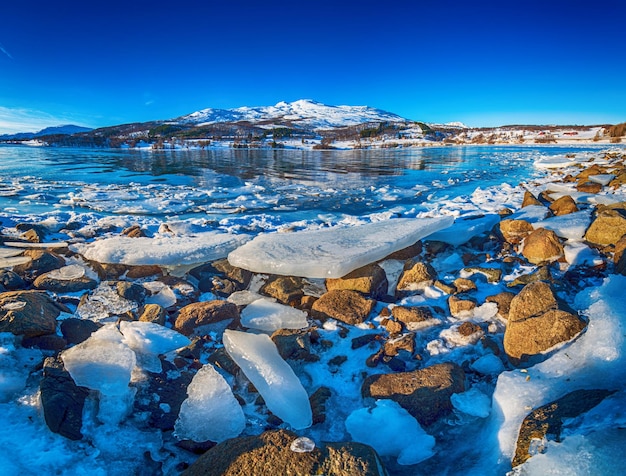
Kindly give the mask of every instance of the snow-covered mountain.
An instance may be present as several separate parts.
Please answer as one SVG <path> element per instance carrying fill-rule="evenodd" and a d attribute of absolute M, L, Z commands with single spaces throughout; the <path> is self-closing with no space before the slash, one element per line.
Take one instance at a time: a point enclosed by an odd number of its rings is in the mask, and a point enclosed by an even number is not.
<path fill-rule="evenodd" d="M 289 103 L 285 102 L 280 102 L 273 106 L 253 107 L 242 107 L 231 109 L 223 109 L 207 108 L 175 119 L 171 122 L 186 124 L 204 125 L 225 122 L 232 122 L 247 121 L 253 123 L 269 122 L 290 123 L 294 125 L 312 129 L 326 129 L 336 127 L 350 126 L 370 122 L 405 122 L 406 118 L 381 110 L 365 106 L 329 106 L 315 101 L 303 99 Z"/>

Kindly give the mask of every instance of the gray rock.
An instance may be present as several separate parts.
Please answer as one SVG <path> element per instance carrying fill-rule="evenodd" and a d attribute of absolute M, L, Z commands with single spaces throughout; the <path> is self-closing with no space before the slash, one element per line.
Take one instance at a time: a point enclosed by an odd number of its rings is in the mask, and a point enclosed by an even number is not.
<path fill-rule="evenodd" d="M 36 291 L 12 291 L 8 292 L 0 293 L 0 332 L 10 332 L 16 335 L 22 335 L 27 337 L 31 337 L 55 333 L 56 329 L 56 319 L 59 315 L 61 311 L 60 307 L 44 292 Z"/>

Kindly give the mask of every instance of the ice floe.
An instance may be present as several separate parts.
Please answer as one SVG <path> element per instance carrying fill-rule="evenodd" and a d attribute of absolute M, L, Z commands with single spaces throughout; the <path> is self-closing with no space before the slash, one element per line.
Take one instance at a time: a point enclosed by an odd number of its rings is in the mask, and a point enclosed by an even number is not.
<path fill-rule="evenodd" d="M 241 313 L 241 322 L 243 326 L 255 329 L 272 332 L 282 328 L 289 329 L 301 329 L 308 326 L 307 313 L 298 309 L 265 299 L 258 299 L 245 307 Z"/>
<path fill-rule="evenodd" d="M 232 265 L 257 272 L 318 278 L 339 278 L 360 267 L 384 258 L 395 251 L 405 248 L 435 232 L 452 225 L 454 218 L 447 217 L 416 219 L 397 219 L 376 222 L 358 226 L 289 233 L 276 233 L 260 235 L 229 254 L 228 259 Z"/>
<path fill-rule="evenodd" d="M 274 414 L 295 429 L 303 429 L 312 426 L 312 412 L 307 393 L 300 381 L 290 366 L 281 358 L 275 345 L 267 335 L 261 334 L 252 334 L 238 331 L 226 330 L 223 335 L 223 341 L 226 351 L 237 364 L 259 392 L 265 401 L 268 409 Z"/>

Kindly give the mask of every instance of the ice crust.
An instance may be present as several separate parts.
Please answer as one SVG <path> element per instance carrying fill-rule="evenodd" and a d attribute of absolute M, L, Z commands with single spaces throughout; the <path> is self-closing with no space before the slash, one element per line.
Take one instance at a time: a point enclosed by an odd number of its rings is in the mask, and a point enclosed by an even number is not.
<path fill-rule="evenodd" d="M 544 228 L 554 231 L 559 237 L 571 240 L 582 240 L 585 233 L 591 222 L 591 215 L 589 211 L 580 211 L 569 214 L 553 217 L 533 223 L 533 228 Z"/>
<path fill-rule="evenodd" d="M 415 418 L 396 402 L 391 400 L 377 400 L 374 409 L 363 408 L 353 411 L 348 417 L 345 422 L 347 430 L 355 441 L 370 445 L 382 456 L 397 456 L 397 462 L 402 465 L 413 465 L 425 460 L 434 455 L 435 438 L 425 432 Z"/>
<path fill-rule="evenodd" d="M 111 237 L 84 244 L 76 244 L 71 246 L 72 250 L 84 256 L 85 258 L 103 263 L 133 265 L 153 265 L 170 266 L 193 265 L 223 258 L 238 246 L 249 240 L 249 236 L 218 232 L 205 232 L 187 236 L 178 236 L 162 235 L 152 238 L 144 237 L 132 238 L 124 236 Z"/>
<path fill-rule="evenodd" d="M 462 219 L 457 219 L 454 224 L 449 227 L 429 235 L 428 239 L 447 243 L 453 246 L 459 246 L 469 241 L 474 237 L 491 230 L 496 224 L 500 222 L 500 216 L 496 214 L 491 214 L 480 217 L 473 217 Z"/>
<path fill-rule="evenodd" d="M 268 335 L 262 334 L 254 334 L 230 330 L 226 330 L 223 335 L 223 341 L 226 351 L 237 364 L 259 392 L 265 401 L 267 408 L 274 414 L 296 430 L 310 427 L 312 423 L 312 412 L 307 393 L 297 376 L 287 362 L 281 358 L 275 345 Z"/>
<path fill-rule="evenodd" d="M 384 258 L 394 252 L 409 246 L 433 233 L 452 225 L 454 221 L 453 217 L 446 216 L 437 218 L 397 219 L 381 221 L 358 226 L 289 233 L 274 233 L 260 235 L 229 254 L 228 259 L 232 265 L 255 272 L 318 278 L 339 278 L 360 267 Z"/>
<path fill-rule="evenodd" d="M 178 418 L 175 424 L 175 435 L 180 439 L 188 439 L 198 442 L 210 441 L 219 442 L 238 436 L 245 428 L 246 420 L 242 409 L 225 379 L 215 370 L 211 364 L 205 364 L 196 374 L 187 389 L 188 398 L 182 404 Z"/>
<path fill-rule="evenodd" d="M 308 326 L 307 318 L 307 314 L 300 310 L 275 302 L 264 299 L 258 299 L 245 307 L 241 313 L 241 324 L 246 327 L 271 332 L 282 328 L 289 329 L 301 329 Z"/>

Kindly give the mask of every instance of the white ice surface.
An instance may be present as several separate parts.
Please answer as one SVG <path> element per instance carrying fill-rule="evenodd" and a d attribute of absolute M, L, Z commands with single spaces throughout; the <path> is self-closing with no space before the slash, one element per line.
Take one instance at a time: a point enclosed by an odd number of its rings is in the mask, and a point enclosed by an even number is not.
<path fill-rule="evenodd" d="M 500 216 L 495 214 L 490 214 L 478 218 L 472 217 L 464 219 L 457 219 L 454 224 L 449 227 L 431 234 L 427 239 L 445 242 L 454 246 L 458 246 L 467 242 L 474 237 L 491 230 L 493 226 L 500 222 Z"/>
<path fill-rule="evenodd" d="M 574 158 L 567 157 L 563 156 L 552 156 L 548 157 L 543 157 L 539 159 L 534 162 L 534 166 L 538 168 L 544 169 L 563 168 L 569 166 L 574 165 L 579 162 Z"/>
<path fill-rule="evenodd" d="M 572 240 L 582 240 L 585 233 L 591 222 L 591 211 L 579 211 L 574 213 L 552 217 L 533 223 L 534 229 L 543 228 L 554 231 L 559 237 Z"/>
<path fill-rule="evenodd" d="M 380 456 L 394 456 L 398 458 L 397 462 L 402 465 L 413 465 L 425 460 L 434 455 L 435 438 L 424 431 L 415 418 L 411 415 L 395 401 L 383 399 L 385 400 L 377 400 L 375 408 L 361 408 L 354 411 L 347 417 L 345 425 L 353 440 L 372 446 Z"/>
<path fill-rule="evenodd" d="M 144 237 L 132 238 L 124 236 L 120 236 L 101 239 L 91 243 L 71 245 L 71 249 L 88 259 L 103 263 L 134 265 L 145 265 L 178 266 L 202 263 L 223 258 L 231 251 L 248 240 L 250 236 L 216 232 L 204 232 L 186 236 L 177 236 L 163 235 L 152 238 Z"/>
<path fill-rule="evenodd" d="M 226 330 L 223 335 L 223 341 L 226 351 L 237 364 L 259 392 L 265 401 L 267 408 L 274 414 L 295 429 L 303 429 L 312 426 L 312 413 L 307 393 L 302 384 L 288 363 L 281 358 L 275 345 L 266 334 L 253 334 L 230 330 Z"/>
<path fill-rule="evenodd" d="M 175 435 L 180 439 L 188 439 L 198 442 L 210 441 L 219 442 L 238 436 L 245 429 L 246 421 L 243 411 L 226 380 L 215 370 L 211 364 L 205 364 L 195 375 L 187 389 L 187 398 L 182 404 L 178 418 L 175 424 Z"/>
<path fill-rule="evenodd" d="M 301 329 L 308 326 L 307 315 L 304 311 L 262 298 L 256 300 L 244 308 L 241 313 L 241 324 L 245 327 L 272 332 L 281 329 Z"/>
<path fill-rule="evenodd" d="M 477 388 L 471 388 L 471 389 L 461 393 L 456 393 L 451 395 L 451 402 L 454 408 L 466 414 L 482 418 L 487 418 L 491 411 L 491 398 Z"/>
<path fill-rule="evenodd" d="M 396 219 L 376 222 L 358 226 L 289 233 L 275 233 L 260 235 L 228 255 L 228 259 L 231 264 L 254 272 L 300 276 L 312 278 L 339 278 L 358 268 L 382 259 L 394 252 L 409 246 L 435 232 L 452 225 L 454 218 L 446 216 L 437 218 L 407 219 Z"/>

